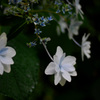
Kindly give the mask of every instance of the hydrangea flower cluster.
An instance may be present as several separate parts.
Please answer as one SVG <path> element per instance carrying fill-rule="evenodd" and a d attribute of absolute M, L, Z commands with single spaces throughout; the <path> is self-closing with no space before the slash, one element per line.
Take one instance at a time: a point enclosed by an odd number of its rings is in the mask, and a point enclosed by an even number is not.
<path fill-rule="evenodd" d="M 52 61 L 49 64 L 45 70 L 45 74 L 50 75 L 54 75 L 54 83 L 56 86 L 59 82 L 63 87 L 65 85 L 66 81 L 71 82 L 71 76 L 77 76 L 77 74 L 76 70 L 74 66 L 76 63 L 76 57 L 72 56 L 65 56 L 65 54 L 60 46 L 57 46 L 57 49 L 55 55 L 52 57 L 49 52 L 46 45 L 48 41 L 52 40 L 49 38 L 51 37 L 45 37 L 41 38 L 42 30 L 41 32 L 40 28 L 46 27 L 50 22 L 51 21 L 55 20 L 56 21 L 58 25 L 56 31 L 57 29 L 57 33 L 60 37 L 61 33 L 68 33 L 68 35 L 69 39 L 73 41 L 77 45 L 81 48 L 82 62 L 84 59 L 84 55 L 88 58 L 90 58 L 90 41 L 87 41 L 89 35 L 83 35 L 82 39 L 82 43 L 80 44 L 75 40 L 74 35 L 78 36 L 79 34 L 79 29 L 82 23 L 83 17 L 84 19 L 83 14 L 84 14 L 79 3 L 79 0 L 73 0 L 73 2 L 69 2 L 68 0 L 55 0 L 53 1 L 49 0 L 44 3 L 45 6 L 47 4 L 45 3 L 52 2 L 50 3 L 51 5 L 49 6 L 48 4 L 48 8 L 47 5 L 45 10 L 44 7 L 39 6 L 39 5 L 43 3 L 43 1 L 35 0 L 8 0 L 9 7 L 6 8 L 4 12 L 4 14 L 8 15 L 12 15 L 26 19 L 26 23 L 28 24 L 33 23 L 34 25 L 34 34 L 32 34 L 36 36 L 36 39 L 32 41 L 34 42 L 27 43 L 27 46 L 32 47 L 37 45 L 38 44 L 37 41 L 39 40 L 41 45 L 42 43 L 48 55 Z M 10 47 L 5 47 L 7 42 L 7 39 L 5 33 L 3 33 L 0 37 L 0 74 L 3 74 L 3 71 L 8 72 L 10 72 L 10 65 L 14 63 L 13 62 L 12 57 L 15 56 L 16 53 L 14 49 Z M 36 7 L 35 3 L 37 3 L 39 2 L 38 6 Z M 42 11 L 43 13 L 45 12 L 46 14 L 41 15 Z M 9 52 L 13 54 L 10 55 L 8 54 Z M 79 17 L 81 18 L 79 21 Z M 37 9 L 38 7 L 38 11 Z M 57 18 L 58 17 L 60 18 Z"/>

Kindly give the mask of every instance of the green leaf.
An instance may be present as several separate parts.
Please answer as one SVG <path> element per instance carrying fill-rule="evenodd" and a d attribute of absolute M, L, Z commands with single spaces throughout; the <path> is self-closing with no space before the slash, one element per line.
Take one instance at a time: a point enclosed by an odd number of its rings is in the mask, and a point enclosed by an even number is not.
<path fill-rule="evenodd" d="M 16 100 L 27 100 L 29 95 L 34 89 L 37 83 L 38 78 L 39 66 L 39 62 L 36 50 L 35 48 L 28 48 L 26 45 L 26 43 L 30 41 L 28 37 L 24 34 L 20 33 L 22 34 L 20 34 L 15 38 L 13 40 L 9 41 L 8 45 L 12 47 L 16 50 L 16 56 L 14 58 L 14 63 L 15 61 L 14 65 L 11 66 L 11 72 L 9 73 L 5 73 L 1 76 L 0 77 L 0 93 L 1 93 L 7 96 L 11 97 Z"/>

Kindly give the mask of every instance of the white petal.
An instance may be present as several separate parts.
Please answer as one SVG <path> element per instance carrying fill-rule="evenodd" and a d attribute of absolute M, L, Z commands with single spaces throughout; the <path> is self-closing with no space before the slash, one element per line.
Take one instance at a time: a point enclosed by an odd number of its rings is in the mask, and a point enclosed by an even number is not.
<path fill-rule="evenodd" d="M 82 38 L 82 40 L 83 44 L 88 38 L 90 34 L 87 34 L 87 37 L 86 34 L 84 34 Z"/>
<path fill-rule="evenodd" d="M 11 59 L 13 58 L 8 57 L 4 57 L 0 56 L 0 61 L 4 64 L 8 64 L 6 65 L 10 64 L 14 64 L 13 60 Z"/>
<path fill-rule="evenodd" d="M 60 60 L 57 55 L 54 55 L 53 58 L 55 63 L 59 65 L 60 61 Z"/>
<path fill-rule="evenodd" d="M 54 62 L 59 65 L 60 63 L 61 65 L 61 63 L 65 57 L 66 54 L 64 52 L 63 54 L 60 58 L 56 55 L 53 56 Z"/>
<path fill-rule="evenodd" d="M 50 75 L 54 74 L 55 73 L 55 69 L 56 65 L 54 62 L 53 62 L 49 63 L 49 64 L 45 70 L 45 74 Z"/>
<path fill-rule="evenodd" d="M 8 73 L 12 70 L 11 69 L 10 65 L 7 65 L 3 64 L 4 68 L 4 71 Z"/>
<path fill-rule="evenodd" d="M 84 53 L 88 59 L 91 57 L 87 51 L 84 51 Z"/>
<path fill-rule="evenodd" d="M 66 80 L 62 77 L 60 82 L 61 86 L 64 86 L 66 82 Z"/>
<path fill-rule="evenodd" d="M 8 49 L 7 52 L 6 56 L 13 57 L 16 55 L 16 51 L 11 47 L 7 47 L 9 46 L 5 47 Z"/>
<path fill-rule="evenodd" d="M 58 45 L 56 52 L 56 54 L 54 54 L 58 57 L 59 61 L 62 56 L 63 54 L 63 51 L 61 47 L 59 46 Z"/>
<path fill-rule="evenodd" d="M 7 42 L 7 40 L 6 33 L 3 32 L 0 36 L 0 50 L 6 46 Z"/>
<path fill-rule="evenodd" d="M 72 56 L 67 56 L 67 58 L 66 56 L 62 62 L 62 65 L 69 64 L 75 65 L 76 63 L 76 58 Z"/>
<path fill-rule="evenodd" d="M 63 78 L 67 80 L 69 82 L 71 82 L 71 77 L 69 73 L 67 71 L 63 70 L 62 74 Z"/>
<path fill-rule="evenodd" d="M 74 72 L 70 72 L 68 73 L 72 76 L 77 76 L 77 72 L 75 71 Z"/>
<path fill-rule="evenodd" d="M 54 79 L 54 84 L 56 85 L 60 82 L 61 78 L 61 73 L 59 72 L 55 74 Z"/>
<path fill-rule="evenodd" d="M 4 68 L 3 67 L 2 63 L 0 61 L 0 75 L 4 74 L 3 73 Z"/>
<path fill-rule="evenodd" d="M 75 67 L 71 64 L 67 63 L 69 64 L 64 64 L 63 63 L 62 68 L 68 72 L 72 72 L 75 71 Z"/>
<path fill-rule="evenodd" d="M 84 61 L 84 53 L 82 47 L 81 49 L 81 53 L 82 61 Z"/>

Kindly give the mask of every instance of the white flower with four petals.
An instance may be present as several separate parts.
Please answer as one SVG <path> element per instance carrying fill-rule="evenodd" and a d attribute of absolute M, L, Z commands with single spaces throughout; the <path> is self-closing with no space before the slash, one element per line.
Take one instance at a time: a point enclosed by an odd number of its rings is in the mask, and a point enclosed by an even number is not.
<path fill-rule="evenodd" d="M 14 64 L 14 62 L 12 58 L 13 57 L 16 55 L 16 51 L 11 47 L 7 46 L 6 47 L 7 41 L 6 33 L 3 32 L 0 36 L 0 74 L 2 75 L 4 71 L 8 73 L 12 70 L 11 69 L 10 65 Z"/>
<path fill-rule="evenodd" d="M 53 58 L 54 61 L 49 63 L 49 64 L 45 70 L 45 74 L 49 75 L 53 75 L 54 73 L 54 83 L 56 86 L 59 82 L 62 86 L 65 84 L 66 80 L 69 82 L 71 82 L 71 76 L 77 76 L 77 72 L 75 71 L 75 67 L 74 66 L 76 63 L 76 58 L 72 56 L 69 56 L 65 57 L 65 53 L 63 53 L 63 51 L 61 47 L 59 46 L 58 45 L 56 53 Z"/>

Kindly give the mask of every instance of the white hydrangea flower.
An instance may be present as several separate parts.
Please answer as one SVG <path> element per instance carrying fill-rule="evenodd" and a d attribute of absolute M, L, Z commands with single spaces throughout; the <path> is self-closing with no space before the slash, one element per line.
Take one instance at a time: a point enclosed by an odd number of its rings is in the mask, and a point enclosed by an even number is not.
<path fill-rule="evenodd" d="M 13 62 L 12 58 L 13 57 L 16 55 L 16 51 L 11 47 L 7 46 L 6 47 L 7 41 L 6 33 L 3 32 L 0 36 L 0 74 L 2 75 L 4 71 L 8 73 L 12 70 L 11 69 L 10 65 L 14 64 L 14 60 Z"/>
<path fill-rule="evenodd" d="M 45 74 L 49 75 L 53 75 L 54 73 L 54 83 L 56 86 L 59 82 L 62 86 L 65 84 L 66 80 L 69 82 L 71 82 L 71 76 L 77 76 L 77 72 L 75 71 L 75 67 L 74 66 L 76 63 L 76 58 L 72 56 L 69 56 L 65 57 L 65 53 L 63 53 L 63 51 L 61 47 L 59 46 L 58 45 L 56 53 L 53 58 L 54 61 L 49 63 L 49 64 L 45 70 Z"/>
<path fill-rule="evenodd" d="M 83 14 L 84 14 L 82 10 L 81 9 L 81 5 L 79 4 L 79 0 L 75 0 L 75 3 L 74 3 L 76 10 L 76 15 L 80 14 L 81 18 L 84 19 Z"/>
<path fill-rule="evenodd" d="M 88 33 L 87 37 L 85 33 L 82 38 L 81 50 L 82 60 L 83 62 L 84 58 L 84 54 L 87 58 L 90 58 L 90 53 L 91 53 L 90 49 L 90 45 L 91 43 L 92 42 L 88 41 L 87 40 L 89 36 L 89 35 Z"/>
<path fill-rule="evenodd" d="M 82 23 L 82 21 L 78 21 L 75 19 L 71 19 L 71 22 L 69 26 L 68 31 L 69 39 L 72 39 L 73 37 L 73 35 L 78 35 L 78 31 L 80 26 Z"/>
<path fill-rule="evenodd" d="M 67 29 L 67 25 L 63 18 L 59 18 L 61 19 L 58 21 L 59 26 L 57 26 L 56 31 L 57 29 L 57 33 L 59 36 L 61 32 L 64 33 L 65 33 L 65 29 Z"/>

